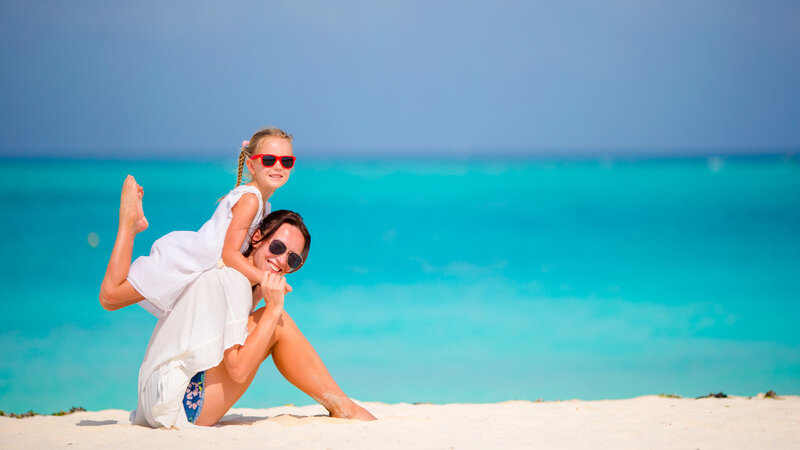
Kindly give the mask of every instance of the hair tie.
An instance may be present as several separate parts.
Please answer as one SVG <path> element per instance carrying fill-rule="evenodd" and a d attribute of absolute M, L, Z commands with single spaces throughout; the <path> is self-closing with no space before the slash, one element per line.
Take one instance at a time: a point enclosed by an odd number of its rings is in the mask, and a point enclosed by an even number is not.
<path fill-rule="evenodd" d="M 242 143 L 242 148 L 243 150 L 247 148 L 249 146 L 250 142 L 249 140 L 243 140 Z"/>

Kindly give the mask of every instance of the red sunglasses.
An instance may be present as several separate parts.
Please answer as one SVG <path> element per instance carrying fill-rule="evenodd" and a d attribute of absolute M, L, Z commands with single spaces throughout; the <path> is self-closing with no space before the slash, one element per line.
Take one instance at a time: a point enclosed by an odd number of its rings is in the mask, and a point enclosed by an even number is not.
<path fill-rule="evenodd" d="M 293 156 L 281 156 L 279 157 L 275 155 L 265 154 L 259 154 L 257 155 L 253 155 L 248 159 L 254 160 L 260 157 L 261 162 L 264 167 L 270 167 L 275 166 L 276 162 L 280 161 L 281 166 L 287 169 L 291 169 L 294 165 L 296 158 Z"/>

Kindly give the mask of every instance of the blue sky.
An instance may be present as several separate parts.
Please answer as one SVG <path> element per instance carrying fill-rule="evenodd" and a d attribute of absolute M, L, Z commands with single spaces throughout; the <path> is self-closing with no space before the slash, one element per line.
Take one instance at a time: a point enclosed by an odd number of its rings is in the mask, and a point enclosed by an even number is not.
<path fill-rule="evenodd" d="M 295 152 L 323 155 L 380 155 L 401 152 L 451 154 L 500 153 L 520 155 L 742 153 L 784 152 L 800 150 L 800 3 L 791 1 L 665 1 L 431 2 L 305 1 L 279 2 L 142 1 L 43 1 L 1 1 L 0 6 L 0 156 L 28 156 L 44 153 L 68 156 L 143 157 L 227 154 L 259 127 L 276 124 L 295 134 Z"/>

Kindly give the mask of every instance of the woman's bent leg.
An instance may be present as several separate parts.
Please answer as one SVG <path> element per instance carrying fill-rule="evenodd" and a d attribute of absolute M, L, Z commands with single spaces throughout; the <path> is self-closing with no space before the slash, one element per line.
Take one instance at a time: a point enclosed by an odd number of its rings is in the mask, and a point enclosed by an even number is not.
<path fill-rule="evenodd" d="M 224 361 L 216 367 L 206 370 L 205 381 L 205 389 L 202 409 L 194 424 L 201 426 L 211 426 L 217 423 L 228 411 L 244 393 L 251 383 L 257 372 L 257 368 L 250 374 L 244 382 L 238 383 L 231 378 L 226 370 Z"/>
<path fill-rule="evenodd" d="M 100 303 L 106 310 L 115 310 L 140 301 L 144 299 L 127 280 L 128 273 L 130 269 L 134 239 L 136 234 L 147 229 L 148 223 L 143 212 L 142 206 L 143 188 L 137 184 L 134 178 L 129 174 L 123 185 L 120 204 L 120 212 L 118 232 L 104 278 L 101 284 L 100 296 Z"/>
<path fill-rule="evenodd" d="M 202 426 L 210 426 L 219 421 L 244 393 L 250 385 L 258 370 L 256 366 L 243 382 L 237 382 L 230 375 L 223 359 L 218 366 L 206 370 L 203 406 L 195 424 Z M 248 322 L 248 331 L 252 332 L 263 316 L 265 309 L 261 308 L 250 315 Z M 263 351 L 262 361 L 268 357 L 270 348 L 274 345 L 277 339 L 277 330 L 272 336 Z"/>
<path fill-rule="evenodd" d="M 365 409 L 354 403 L 337 385 L 312 346 L 302 334 L 288 313 L 284 310 L 264 354 L 264 360 L 271 354 L 277 368 L 286 379 L 327 409 L 332 417 L 366 420 L 375 420 L 374 416 Z M 214 425 L 234 405 L 247 389 L 255 376 L 258 368 L 254 369 L 244 382 L 238 383 L 229 376 L 224 361 L 217 366 L 206 371 L 205 383 L 204 406 L 195 424 L 206 426 Z M 250 316 L 248 327 L 251 331 L 264 312 L 263 307 Z"/>
<path fill-rule="evenodd" d="M 318 355 L 311 345 L 301 332 L 291 317 L 284 311 L 276 331 L 278 338 L 270 350 L 276 366 L 283 376 L 295 386 L 326 408 L 333 417 L 367 420 L 375 420 L 374 416 L 365 409 L 354 403 L 341 389 L 336 383 Z"/>

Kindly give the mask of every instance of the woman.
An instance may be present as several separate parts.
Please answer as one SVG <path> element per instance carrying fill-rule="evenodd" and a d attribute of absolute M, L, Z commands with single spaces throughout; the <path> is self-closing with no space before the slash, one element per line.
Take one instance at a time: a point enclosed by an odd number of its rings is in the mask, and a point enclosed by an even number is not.
<path fill-rule="evenodd" d="M 193 424 L 207 426 L 213 425 L 226 413 L 248 388 L 262 362 L 271 355 L 276 366 L 286 379 L 325 407 L 333 417 L 374 420 L 374 416 L 348 398 L 335 382 L 315 351 L 283 308 L 285 294 L 291 290 L 283 276 L 293 271 L 288 260 L 306 259 L 310 245 L 310 235 L 298 214 L 284 210 L 271 213 L 260 224 L 245 255 L 252 264 L 266 272 L 263 280 L 254 287 L 236 270 L 221 265 L 203 274 L 181 295 L 174 309 L 157 323 L 139 373 L 139 402 L 131 417 L 132 422 L 143 425 L 181 428 Z M 141 211 L 141 202 L 125 202 L 126 192 L 124 187 L 120 218 L 136 223 L 140 218 L 129 210 Z M 113 310 L 130 303 L 123 299 L 118 303 L 101 295 L 101 303 L 106 309 Z M 262 297 L 266 306 L 249 314 Z"/>

